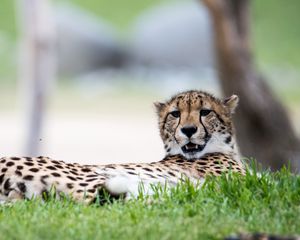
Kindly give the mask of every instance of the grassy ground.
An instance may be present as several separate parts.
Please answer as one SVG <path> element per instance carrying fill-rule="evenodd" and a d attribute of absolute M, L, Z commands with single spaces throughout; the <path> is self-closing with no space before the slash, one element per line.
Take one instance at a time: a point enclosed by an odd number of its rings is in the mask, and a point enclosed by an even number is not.
<path fill-rule="evenodd" d="M 184 184 L 173 190 L 170 195 L 160 193 L 160 199 L 151 204 L 146 204 L 143 198 L 126 203 L 116 202 L 102 206 L 85 206 L 67 201 L 63 202 L 51 201 L 44 204 L 37 200 L 30 202 L 20 202 L 10 207 L 0 206 L 0 239 L 106 239 L 221 239 L 234 233 L 243 232 L 264 232 L 288 235 L 295 234 L 300 234 L 300 177 L 291 175 L 288 171 L 282 170 L 281 172 L 271 174 L 265 173 L 259 178 L 254 175 L 222 177 L 215 179 L 209 179 L 199 192 L 189 184 Z"/>

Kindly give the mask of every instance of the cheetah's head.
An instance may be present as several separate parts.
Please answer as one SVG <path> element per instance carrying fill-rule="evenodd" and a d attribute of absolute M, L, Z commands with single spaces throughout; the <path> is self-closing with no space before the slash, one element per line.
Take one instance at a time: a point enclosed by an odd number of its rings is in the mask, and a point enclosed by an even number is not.
<path fill-rule="evenodd" d="M 205 154 L 215 152 L 228 153 L 237 152 L 232 121 L 232 115 L 238 103 L 238 96 L 234 95 L 224 100 L 220 100 L 205 92 L 199 91 L 188 91 L 176 95 L 164 103 L 155 103 L 156 108 L 159 116 L 159 124 L 160 132 L 165 148 L 167 155 L 171 155 L 180 154 L 184 156 L 188 159 L 199 158 Z"/>

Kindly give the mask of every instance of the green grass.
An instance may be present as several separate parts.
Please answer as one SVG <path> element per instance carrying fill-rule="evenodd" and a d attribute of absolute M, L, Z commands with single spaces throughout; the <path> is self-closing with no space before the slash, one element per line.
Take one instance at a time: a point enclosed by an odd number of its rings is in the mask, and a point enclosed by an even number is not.
<path fill-rule="evenodd" d="M 9 207 L 0 206 L 0 239 L 90 239 L 220 239 L 232 234 L 242 232 L 263 232 L 287 235 L 300 234 L 300 177 L 292 175 L 286 170 L 276 173 L 270 173 L 264 172 L 261 177 L 249 174 L 245 177 L 234 175 L 208 179 L 200 191 L 188 183 L 182 185 L 172 190 L 171 194 L 161 193 L 155 196 L 152 204 L 146 203 L 143 198 L 125 203 L 117 201 L 103 206 L 92 205 L 86 206 L 66 201 L 61 202 L 52 200 L 43 204 L 38 200 L 18 203 Z"/>

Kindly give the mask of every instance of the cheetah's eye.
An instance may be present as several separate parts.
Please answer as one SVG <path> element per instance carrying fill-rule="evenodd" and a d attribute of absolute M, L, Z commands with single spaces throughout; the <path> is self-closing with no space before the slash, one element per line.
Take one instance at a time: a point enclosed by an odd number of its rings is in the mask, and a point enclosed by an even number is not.
<path fill-rule="evenodd" d="M 173 111 L 170 113 L 173 117 L 178 118 L 180 117 L 180 111 L 174 110 L 176 111 Z"/>
<path fill-rule="evenodd" d="M 205 117 L 203 116 L 207 116 L 210 112 L 211 114 L 212 110 L 206 109 L 202 109 L 200 112 L 200 116 Z"/>

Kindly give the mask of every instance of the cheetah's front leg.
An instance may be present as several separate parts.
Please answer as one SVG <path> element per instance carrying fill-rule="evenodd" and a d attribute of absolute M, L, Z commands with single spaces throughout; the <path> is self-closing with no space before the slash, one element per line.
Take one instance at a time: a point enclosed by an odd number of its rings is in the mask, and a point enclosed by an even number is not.
<path fill-rule="evenodd" d="M 160 186 L 165 187 L 165 186 L 169 187 L 171 185 L 164 181 L 156 180 L 142 179 L 138 177 L 123 176 L 121 175 L 119 176 L 115 176 L 111 178 L 108 179 L 105 183 L 105 188 L 110 194 L 114 196 L 118 196 L 125 195 L 125 200 L 127 200 L 138 197 L 141 192 L 144 195 L 150 196 L 154 194 L 154 186 L 159 184 Z"/>

